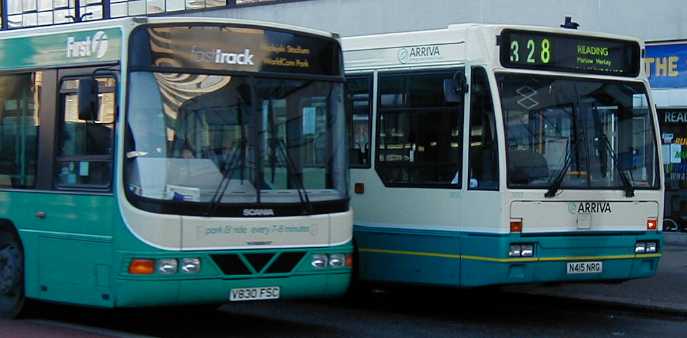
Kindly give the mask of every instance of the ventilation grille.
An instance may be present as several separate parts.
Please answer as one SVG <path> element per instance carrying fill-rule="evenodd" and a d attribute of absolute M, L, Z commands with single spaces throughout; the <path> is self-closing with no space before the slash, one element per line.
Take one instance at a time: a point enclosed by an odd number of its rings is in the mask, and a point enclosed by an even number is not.
<path fill-rule="evenodd" d="M 305 252 L 285 252 L 281 253 L 261 253 L 239 254 L 217 254 L 211 255 L 212 259 L 225 275 L 242 276 L 257 274 L 266 274 L 289 273 L 298 265 L 305 255 Z"/>
<path fill-rule="evenodd" d="M 252 266 L 256 273 L 260 273 L 275 255 L 274 253 L 259 253 L 255 254 L 245 254 L 244 256 Z"/>
<path fill-rule="evenodd" d="M 249 275 L 252 273 L 250 271 L 237 254 L 225 254 L 221 255 L 211 255 L 211 257 L 225 275 Z"/>
<path fill-rule="evenodd" d="M 303 252 L 285 252 L 281 254 L 277 258 L 270 266 L 267 271 L 267 273 L 286 273 L 291 272 L 304 256 L 306 254 Z"/>

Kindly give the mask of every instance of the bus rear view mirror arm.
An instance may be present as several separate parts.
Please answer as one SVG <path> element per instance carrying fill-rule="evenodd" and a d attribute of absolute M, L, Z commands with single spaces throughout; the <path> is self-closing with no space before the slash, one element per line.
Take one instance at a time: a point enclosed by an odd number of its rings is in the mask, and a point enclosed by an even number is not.
<path fill-rule="evenodd" d="M 468 91 L 468 87 L 467 80 L 464 73 L 459 71 L 454 74 L 453 79 L 445 79 L 443 82 L 443 91 L 444 97 L 446 102 L 454 103 L 458 103 L 463 102 L 464 96 Z"/>

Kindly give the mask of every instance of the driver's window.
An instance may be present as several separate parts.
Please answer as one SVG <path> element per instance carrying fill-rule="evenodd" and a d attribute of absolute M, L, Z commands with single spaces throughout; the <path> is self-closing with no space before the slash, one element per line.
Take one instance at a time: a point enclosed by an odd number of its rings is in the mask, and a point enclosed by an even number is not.
<path fill-rule="evenodd" d="M 78 114 L 78 100 L 79 78 L 72 78 L 62 79 L 60 90 L 60 97 L 62 112 L 62 119 L 60 123 L 60 133 L 56 163 L 56 185 L 60 188 L 72 188 L 105 189 L 110 187 L 112 176 L 112 163 L 113 139 L 115 115 L 115 79 L 111 77 L 98 77 L 99 89 L 98 99 L 99 105 L 95 121 L 80 120 Z"/>
<path fill-rule="evenodd" d="M 498 170 L 498 145 L 496 136 L 495 117 L 492 99 L 491 91 L 489 87 L 489 83 L 485 69 L 481 67 L 473 67 L 470 91 L 471 101 L 470 99 L 469 158 L 469 189 L 474 190 L 498 190 L 499 183 Z"/>

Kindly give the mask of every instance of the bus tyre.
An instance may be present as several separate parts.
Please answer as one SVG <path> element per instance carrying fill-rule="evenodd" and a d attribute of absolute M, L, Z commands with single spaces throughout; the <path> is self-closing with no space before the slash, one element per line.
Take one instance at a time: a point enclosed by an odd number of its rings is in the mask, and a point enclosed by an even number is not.
<path fill-rule="evenodd" d="M 24 257 L 22 247 L 18 238 L 14 233 L 0 228 L 0 319 L 12 319 L 18 316 L 24 305 Z"/>

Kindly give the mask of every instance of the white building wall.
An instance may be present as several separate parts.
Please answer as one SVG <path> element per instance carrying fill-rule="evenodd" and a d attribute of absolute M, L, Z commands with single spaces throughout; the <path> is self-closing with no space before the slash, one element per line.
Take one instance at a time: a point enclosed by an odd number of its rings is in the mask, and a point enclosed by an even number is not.
<path fill-rule="evenodd" d="M 187 15 L 252 19 L 277 22 L 310 27 L 331 31 L 347 36 L 441 28 L 453 23 L 496 23 L 559 26 L 567 14 L 582 25 L 580 29 L 635 36 L 647 40 L 658 40 L 687 38 L 687 2 L 682 0 L 459 0 L 312 0 L 271 5 L 206 11 Z"/>

